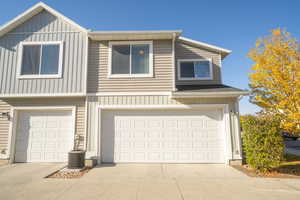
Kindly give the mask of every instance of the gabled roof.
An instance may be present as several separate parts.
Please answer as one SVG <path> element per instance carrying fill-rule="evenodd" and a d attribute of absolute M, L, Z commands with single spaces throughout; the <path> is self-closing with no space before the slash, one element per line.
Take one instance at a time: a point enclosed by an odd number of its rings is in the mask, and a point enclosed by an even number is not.
<path fill-rule="evenodd" d="M 79 25 L 70 19 L 63 15 L 57 11 L 48 6 L 42 2 L 40 2 L 35 5 L 24 12 L 2 26 L 0 28 L 0 37 L 7 33 L 18 26 L 19 25 L 23 23 L 35 15 L 41 12 L 42 10 L 46 10 L 47 11 L 53 15 L 64 20 L 68 23 L 79 29 L 80 31 L 84 32 L 88 32 L 88 30 Z"/>
<path fill-rule="evenodd" d="M 182 37 L 179 37 L 179 41 L 180 40 L 186 43 L 197 46 L 212 50 L 213 51 L 219 52 L 221 54 L 222 58 L 223 59 L 233 51 L 226 49 L 216 46 L 212 45 L 202 42 L 194 40 L 184 37 L 180 36 Z"/>

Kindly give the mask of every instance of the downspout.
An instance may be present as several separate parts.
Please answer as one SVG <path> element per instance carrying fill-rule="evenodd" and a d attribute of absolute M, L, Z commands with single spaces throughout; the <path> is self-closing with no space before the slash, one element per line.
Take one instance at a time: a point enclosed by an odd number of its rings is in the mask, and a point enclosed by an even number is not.
<path fill-rule="evenodd" d="M 89 106 L 88 101 L 87 91 L 88 89 L 88 75 L 89 57 L 89 37 L 87 32 L 86 34 L 86 48 L 85 55 L 86 59 L 85 68 L 85 86 L 84 90 L 85 96 L 85 129 L 84 146 L 84 150 L 87 151 L 88 147 L 87 148 L 88 142 L 87 142 L 88 140 L 88 104 Z M 89 29 L 88 31 L 90 31 Z"/>

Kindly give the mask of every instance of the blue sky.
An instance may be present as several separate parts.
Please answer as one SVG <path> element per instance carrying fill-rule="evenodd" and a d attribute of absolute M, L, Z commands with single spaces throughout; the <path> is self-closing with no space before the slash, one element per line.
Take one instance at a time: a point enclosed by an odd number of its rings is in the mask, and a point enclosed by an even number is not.
<path fill-rule="evenodd" d="M 141 0 L 87 0 L 83 1 L 65 0 L 45 0 L 44 2 L 81 25 L 92 30 L 145 30 L 180 29 L 184 31 L 182 35 L 193 39 L 205 42 L 229 49 L 233 51 L 224 61 L 222 68 L 224 85 L 226 84 L 244 89 L 248 88 L 248 73 L 250 72 L 251 60 L 247 57 L 247 53 L 254 45 L 257 38 L 269 34 L 270 29 L 279 28 L 284 28 L 296 38 L 300 38 L 300 1 L 294 0 L 277 1 L 275 0 L 253 0 L 249 1 L 237 0 L 228 0 L 224 1 L 210 0 L 193 0 L 177 1 L 149 0 L 145 1 Z M 33 0 L 1 0 L 0 25 L 6 22 L 38 2 Z M 240 103 L 241 114 L 257 112 L 258 108 L 248 102 L 248 98 L 243 98 Z"/>

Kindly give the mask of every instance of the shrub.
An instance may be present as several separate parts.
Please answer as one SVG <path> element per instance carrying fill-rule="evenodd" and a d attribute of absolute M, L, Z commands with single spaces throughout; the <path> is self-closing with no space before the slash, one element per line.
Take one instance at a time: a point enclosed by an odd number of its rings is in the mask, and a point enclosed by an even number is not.
<path fill-rule="evenodd" d="M 276 117 L 266 116 L 247 116 L 243 121 L 243 146 L 246 156 L 246 161 L 249 166 L 259 172 L 264 173 L 269 172 L 273 168 L 279 166 L 281 161 L 283 160 L 284 146 L 282 135 L 281 136 L 280 121 Z"/>

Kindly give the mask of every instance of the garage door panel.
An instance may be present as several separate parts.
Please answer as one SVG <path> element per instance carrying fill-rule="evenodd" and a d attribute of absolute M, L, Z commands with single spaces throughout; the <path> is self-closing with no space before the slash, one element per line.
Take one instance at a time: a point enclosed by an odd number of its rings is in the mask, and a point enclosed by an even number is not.
<path fill-rule="evenodd" d="M 221 110 L 191 111 L 151 111 L 147 110 L 129 111 L 104 111 L 102 115 L 102 142 L 101 149 L 103 162 L 155 162 L 196 163 L 224 163 L 224 136 L 221 130 L 222 115 Z"/>
<path fill-rule="evenodd" d="M 74 132 L 72 126 L 72 117 L 70 111 L 21 111 L 18 116 L 18 128 L 16 134 L 16 141 L 15 162 L 63 162 L 67 161 L 67 152 L 71 150 L 73 145 L 73 138 Z M 26 129 L 21 128 L 26 126 Z"/>

